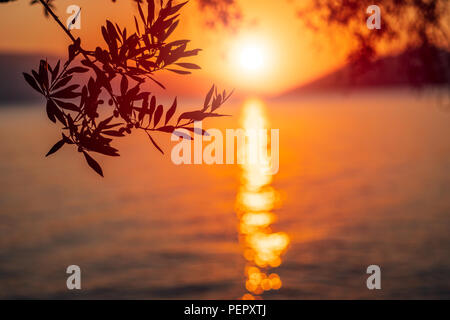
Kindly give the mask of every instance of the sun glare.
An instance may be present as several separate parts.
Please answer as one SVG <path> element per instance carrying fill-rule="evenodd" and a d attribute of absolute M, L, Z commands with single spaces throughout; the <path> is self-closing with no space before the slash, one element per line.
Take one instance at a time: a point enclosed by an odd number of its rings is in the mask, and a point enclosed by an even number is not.
<path fill-rule="evenodd" d="M 261 71 L 264 65 L 264 56 L 263 47 L 256 45 L 249 45 L 242 48 L 240 54 L 240 65 L 244 70 L 253 72 L 257 71 Z"/>
<path fill-rule="evenodd" d="M 237 36 L 229 42 L 229 50 L 227 55 L 228 71 L 234 83 L 242 89 L 249 90 L 259 90 L 266 86 L 268 82 L 267 79 L 271 79 L 274 73 L 276 61 L 273 41 L 263 33 L 254 32 L 250 34 L 244 34 Z"/>

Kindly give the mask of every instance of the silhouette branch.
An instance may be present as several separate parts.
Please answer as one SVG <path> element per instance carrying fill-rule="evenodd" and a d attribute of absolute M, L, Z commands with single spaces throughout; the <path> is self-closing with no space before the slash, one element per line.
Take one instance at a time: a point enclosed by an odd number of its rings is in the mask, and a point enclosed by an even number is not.
<path fill-rule="evenodd" d="M 136 32 L 127 35 L 127 28 L 122 28 L 108 20 L 101 29 L 107 48 L 96 47 L 92 52 L 81 48 L 81 38 L 75 38 L 58 17 L 46 1 L 39 0 L 45 10 L 57 23 L 71 40 L 68 50 L 68 59 L 60 69 L 60 61 L 52 67 L 46 60 L 41 60 L 38 70 L 32 70 L 31 74 L 24 73 L 25 79 L 31 87 L 42 94 L 47 99 L 46 110 L 51 122 L 63 124 L 62 138 L 50 150 L 46 156 L 53 154 L 65 145 L 75 145 L 90 167 L 103 177 L 103 170 L 89 152 L 95 152 L 108 156 L 119 156 L 118 150 L 111 146 L 112 139 L 131 134 L 133 129 L 139 129 L 145 132 L 156 149 L 163 152 L 149 132 L 175 133 L 177 129 L 186 129 L 194 134 L 206 134 L 204 130 L 199 133 L 191 125 L 196 121 L 201 121 L 206 118 L 225 116 L 215 111 L 232 96 L 225 91 L 219 92 L 214 84 L 206 95 L 203 106 L 197 110 L 181 113 L 175 123 L 169 124 L 177 109 L 177 98 L 167 110 L 161 104 L 157 104 L 156 96 L 141 89 L 141 85 L 149 78 L 162 88 L 166 88 L 153 77 L 153 73 L 164 69 L 181 75 L 190 74 L 193 69 L 201 69 L 195 64 L 178 60 L 197 55 L 200 49 L 187 50 L 188 40 L 179 40 L 168 42 L 168 38 L 178 25 L 178 12 L 187 2 L 173 5 L 172 0 L 160 3 L 160 8 L 156 9 L 155 0 L 147 0 L 147 16 L 137 1 L 140 21 L 134 16 Z M 101 97 L 105 92 L 108 97 L 108 105 L 113 109 L 109 115 L 100 120 L 99 107 L 106 103 Z M 81 91 L 77 91 L 81 85 L 70 83 L 76 76 L 82 81 Z M 81 73 L 89 75 L 88 81 L 80 79 Z M 71 66 L 80 55 L 81 61 L 75 66 Z M 188 139 L 193 138 L 188 134 L 179 136 Z M 116 79 L 120 81 L 118 90 Z M 119 122 L 113 123 L 116 118 Z"/>
<path fill-rule="evenodd" d="M 60 20 L 56 14 L 53 11 L 48 4 L 48 3 L 43 0 L 39 0 L 42 5 L 43 5 L 45 9 L 52 17 L 58 24 L 69 37 L 72 41 L 74 44 L 76 41 L 76 40 L 71 33 Z"/>

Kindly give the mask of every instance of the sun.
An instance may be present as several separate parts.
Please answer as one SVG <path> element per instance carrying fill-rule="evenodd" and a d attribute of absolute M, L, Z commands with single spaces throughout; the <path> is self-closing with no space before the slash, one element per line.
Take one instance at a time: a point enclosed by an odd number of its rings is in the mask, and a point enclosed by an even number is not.
<path fill-rule="evenodd" d="M 239 55 L 239 63 L 241 68 L 246 71 L 251 72 L 255 72 L 262 71 L 265 61 L 264 50 L 261 45 L 254 44 L 252 45 L 246 45 L 241 48 Z"/>
<path fill-rule="evenodd" d="M 239 35 L 231 40 L 229 50 L 226 59 L 228 64 L 227 69 L 232 80 L 233 78 L 233 83 L 238 84 L 241 88 L 252 89 L 259 88 L 266 82 L 267 78 L 273 75 L 275 58 L 272 41 L 260 33 L 253 33 Z"/>

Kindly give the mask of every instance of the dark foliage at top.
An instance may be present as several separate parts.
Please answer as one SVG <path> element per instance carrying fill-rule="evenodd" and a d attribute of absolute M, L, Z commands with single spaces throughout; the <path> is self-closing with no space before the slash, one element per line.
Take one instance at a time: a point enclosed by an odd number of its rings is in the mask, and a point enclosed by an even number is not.
<path fill-rule="evenodd" d="M 242 18 L 242 13 L 237 5 L 235 0 L 197 0 L 200 8 L 201 9 L 206 12 L 210 12 L 213 18 L 207 19 L 207 24 L 212 27 L 214 27 L 218 24 L 224 25 L 233 29 L 235 29 L 236 25 Z"/>
<path fill-rule="evenodd" d="M 210 18 L 206 18 L 207 23 L 210 27 L 219 24 L 225 25 L 229 27 L 233 25 L 241 19 L 241 12 L 237 6 L 235 0 L 196 0 L 200 9 L 206 13 L 210 13 L 212 17 Z M 55 0 L 46 0 L 46 1 L 50 8 L 53 8 L 53 4 Z M 30 0 L 30 4 L 35 4 L 40 2 L 40 0 Z M 5 2 L 12 2 L 18 0 L 0 0 L 0 3 Z M 144 0 L 131 0 L 142 4 Z M 48 12 L 46 8 L 44 8 L 45 15 L 48 15 Z M 117 0 L 110 0 L 113 2 L 117 2 Z"/>
<path fill-rule="evenodd" d="M 327 0 L 312 0 L 310 5 L 302 8 L 298 13 L 305 24 L 314 30 L 323 30 L 333 35 L 338 32 L 347 31 L 351 33 L 356 41 L 356 46 L 349 56 L 349 61 L 363 65 L 371 62 L 378 54 L 377 46 L 383 42 L 388 45 L 405 40 L 409 48 L 419 48 L 422 52 L 422 63 L 430 63 L 437 66 L 448 65 L 448 61 L 436 61 L 433 57 L 437 56 L 436 47 L 449 48 L 448 21 L 450 14 L 450 2 L 446 0 L 380 0 L 376 1 L 368 0 L 345 0 L 341 1 Z M 381 29 L 368 30 L 366 26 L 366 20 L 369 16 L 366 12 L 367 7 L 374 4 L 378 5 L 381 10 Z M 415 61 L 405 61 L 413 70 Z"/>
<path fill-rule="evenodd" d="M 97 47 L 91 51 L 83 48 L 80 39 L 75 39 L 56 16 L 45 0 L 40 0 L 45 9 L 58 23 L 72 41 L 68 48 L 68 59 L 64 64 L 49 65 L 46 60 L 41 60 L 38 69 L 23 75 L 29 85 L 44 96 L 47 100 L 46 109 L 50 121 L 63 124 L 62 138 L 50 149 L 46 156 L 53 154 L 66 144 L 75 146 L 84 156 L 90 167 L 103 176 L 102 168 L 89 152 L 95 152 L 109 156 L 119 156 L 118 150 L 111 146 L 112 139 L 130 134 L 134 130 L 144 130 L 152 143 L 159 151 L 163 152 L 151 135 L 157 131 L 171 134 L 182 128 L 197 134 L 205 134 L 205 132 L 194 132 L 193 123 L 209 117 L 223 116 L 215 111 L 231 96 L 224 91 L 219 93 L 214 85 L 207 94 L 204 103 L 198 110 L 181 113 L 178 117 L 174 117 L 177 107 L 177 99 L 167 108 L 157 102 L 156 97 L 149 92 L 141 90 L 141 85 L 146 81 L 153 81 L 155 85 L 165 87 L 154 78 L 154 73 L 164 69 L 183 75 L 189 74 L 191 69 L 200 69 L 197 65 L 179 60 L 197 55 L 200 49 L 188 50 L 188 40 L 168 41 L 168 38 L 178 25 L 178 12 L 187 2 L 174 5 L 171 0 L 157 4 L 152 0 L 147 0 L 146 13 L 138 1 L 139 17 L 134 17 L 136 31 L 131 33 L 108 20 L 101 30 L 106 47 Z M 81 86 L 73 82 L 83 74 L 89 74 L 89 80 Z M 190 135 L 179 134 L 182 138 L 191 139 Z"/>

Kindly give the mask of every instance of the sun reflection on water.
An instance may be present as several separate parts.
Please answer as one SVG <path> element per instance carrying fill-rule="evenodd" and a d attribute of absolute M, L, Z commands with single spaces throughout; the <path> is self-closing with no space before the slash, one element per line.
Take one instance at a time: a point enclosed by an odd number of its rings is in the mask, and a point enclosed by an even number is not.
<path fill-rule="evenodd" d="M 261 155 L 270 154 L 269 150 L 270 142 L 262 144 L 250 139 L 243 146 L 246 161 L 241 166 L 241 183 L 236 203 L 236 210 L 239 220 L 239 232 L 245 258 L 247 262 L 245 270 L 245 287 L 247 291 L 241 299 L 258 299 L 265 291 L 281 289 L 282 282 L 278 274 L 269 271 L 281 265 L 281 258 L 286 249 L 290 240 L 287 234 L 283 232 L 273 232 L 271 226 L 276 220 L 276 216 L 272 211 L 281 204 L 277 191 L 270 185 L 273 177 L 269 172 L 270 161 L 259 161 L 253 165 L 249 160 L 251 153 L 257 151 Z M 249 100 L 244 105 L 242 119 L 242 125 L 244 129 L 268 129 L 263 103 L 258 100 Z"/>

